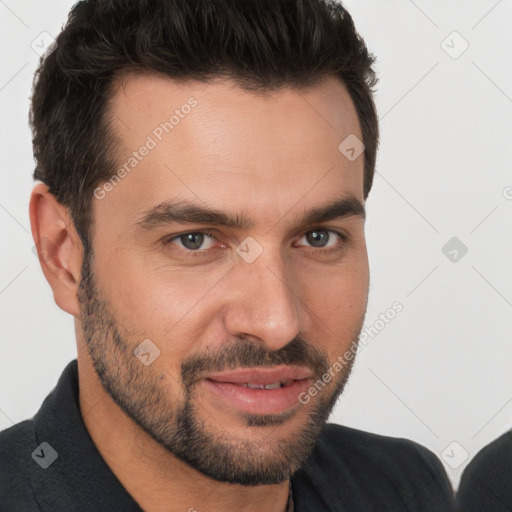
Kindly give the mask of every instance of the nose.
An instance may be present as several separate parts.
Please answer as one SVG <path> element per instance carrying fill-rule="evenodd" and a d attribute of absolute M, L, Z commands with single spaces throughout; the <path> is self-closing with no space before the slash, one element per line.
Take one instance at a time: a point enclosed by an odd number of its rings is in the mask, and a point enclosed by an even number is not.
<path fill-rule="evenodd" d="M 301 302 L 297 290 L 292 289 L 291 282 L 291 271 L 287 268 L 280 255 L 265 249 L 262 254 L 252 263 L 248 263 L 239 259 L 236 263 L 229 280 L 229 303 L 226 308 L 224 320 L 228 335 L 255 338 L 269 350 L 278 350 L 294 339 L 300 333 L 301 325 L 300 308 Z"/>

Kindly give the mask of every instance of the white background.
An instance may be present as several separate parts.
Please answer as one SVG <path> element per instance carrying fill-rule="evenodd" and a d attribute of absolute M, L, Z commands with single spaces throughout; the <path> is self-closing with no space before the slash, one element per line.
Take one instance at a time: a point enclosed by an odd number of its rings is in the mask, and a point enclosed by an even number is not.
<path fill-rule="evenodd" d="M 480 448 L 512 427 L 512 199 L 512 171 L 511 160 L 512 122 L 511 0 L 447 1 L 419 0 L 352 0 L 344 2 L 369 47 L 378 57 L 377 69 L 380 79 L 376 99 L 381 121 L 381 140 L 374 186 L 369 196 L 367 229 L 372 281 L 366 326 L 370 326 L 397 300 L 405 308 L 371 340 L 360 353 L 346 392 L 334 411 L 331 421 L 386 435 L 410 438 L 428 447 L 441 458 L 455 487 L 465 466 Z M 57 36 L 73 2 L 61 0 L 53 2 L 0 0 L 0 30 L 4 40 L 0 48 L 1 169 L 0 198 L 0 430 L 33 415 L 55 384 L 65 365 L 76 356 L 72 318 L 57 307 L 34 254 L 28 214 L 33 166 L 31 139 L 27 120 L 32 77 L 39 57 L 30 46 L 42 31 Z M 468 253 L 454 263 L 440 249 L 454 236 L 467 246 Z M 470 47 L 457 58 L 453 58 L 465 47 L 464 39 Z"/>

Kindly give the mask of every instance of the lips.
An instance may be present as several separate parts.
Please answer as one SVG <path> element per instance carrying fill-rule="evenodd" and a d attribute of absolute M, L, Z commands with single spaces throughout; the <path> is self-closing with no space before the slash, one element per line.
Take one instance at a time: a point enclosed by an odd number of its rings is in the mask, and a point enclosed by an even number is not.
<path fill-rule="evenodd" d="M 297 404 L 299 394 L 308 388 L 313 375 L 312 371 L 304 367 L 279 365 L 271 368 L 247 368 L 224 372 L 213 373 L 205 376 L 201 381 L 204 389 L 213 394 L 224 403 L 241 411 L 254 414 L 274 414 L 282 412 Z M 215 401 L 209 403 L 216 405 Z"/>
<path fill-rule="evenodd" d="M 210 380 L 221 382 L 239 384 L 250 384 L 250 387 L 259 387 L 272 386 L 279 383 L 281 385 L 288 383 L 295 380 L 302 380 L 311 378 L 313 374 L 308 368 L 304 367 L 279 365 L 269 368 L 246 368 L 232 371 L 210 374 L 205 377 Z"/>

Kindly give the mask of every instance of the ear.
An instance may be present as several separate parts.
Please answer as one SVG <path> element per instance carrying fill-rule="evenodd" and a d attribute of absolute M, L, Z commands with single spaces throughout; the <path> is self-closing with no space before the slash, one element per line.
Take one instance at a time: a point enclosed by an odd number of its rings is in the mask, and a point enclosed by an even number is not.
<path fill-rule="evenodd" d="M 35 186 L 31 194 L 29 209 L 32 235 L 34 240 L 42 270 L 52 289 L 55 302 L 63 310 L 76 317 L 80 317 L 80 308 L 77 296 L 83 253 L 83 245 L 76 231 L 67 207 L 59 203 L 49 191 L 48 185 L 40 183 Z"/>

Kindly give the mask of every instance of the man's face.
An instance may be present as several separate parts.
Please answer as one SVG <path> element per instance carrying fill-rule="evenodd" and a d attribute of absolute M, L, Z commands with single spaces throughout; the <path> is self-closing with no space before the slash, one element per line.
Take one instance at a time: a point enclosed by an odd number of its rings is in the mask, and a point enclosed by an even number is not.
<path fill-rule="evenodd" d="M 96 190 L 93 208 L 95 223 L 92 244 L 95 258 L 85 255 L 79 298 L 82 310 L 82 333 L 101 383 L 119 406 L 160 444 L 201 472 L 218 480 L 249 485 L 278 483 L 290 477 L 307 459 L 347 379 L 353 360 L 333 370 L 333 364 L 348 350 L 361 331 L 366 307 L 369 275 L 364 230 L 364 217 L 356 208 L 363 201 L 363 156 L 348 160 L 337 148 L 351 133 L 362 139 L 355 109 L 345 88 L 336 79 L 327 79 L 312 87 L 301 91 L 279 90 L 264 95 L 248 92 L 227 81 L 177 83 L 169 79 L 132 75 L 116 89 L 108 117 L 120 142 L 116 156 L 121 171 L 110 185 Z M 330 375 L 306 401 L 298 399 L 330 369 Z M 341 201 L 333 215 L 318 214 Z"/>

